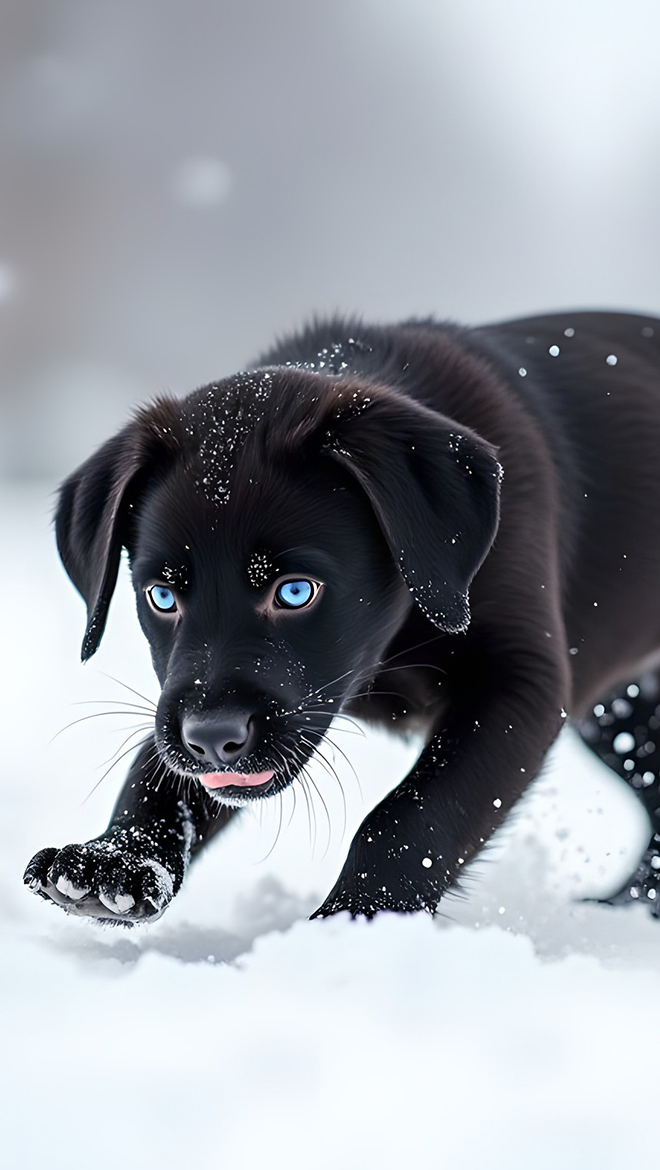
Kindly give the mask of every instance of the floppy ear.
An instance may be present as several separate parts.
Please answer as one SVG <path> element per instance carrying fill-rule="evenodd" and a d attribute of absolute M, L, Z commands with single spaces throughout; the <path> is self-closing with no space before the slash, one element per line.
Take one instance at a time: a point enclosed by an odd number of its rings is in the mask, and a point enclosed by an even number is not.
<path fill-rule="evenodd" d="M 87 605 L 88 620 L 81 653 L 83 662 L 91 657 L 98 647 L 105 627 L 109 605 L 116 583 L 122 547 L 126 539 L 130 508 L 146 481 L 156 470 L 169 464 L 178 446 L 175 429 L 178 418 L 170 401 L 162 400 L 156 406 L 140 412 L 133 422 L 106 443 L 64 482 L 60 490 L 55 519 L 57 545 L 65 569 Z"/>
<path fill-rule="evenodd" d="M 502 474 L 493 446 L 469 429 L 388 388 L 367 397 L 354 395 L 353 405 L 340 407 L 330 427 L 328 451 L 353 474 L 368 496 L 387 541 L 418 606 L 437 627 L 451 633 L 466 631 L 470 620 L 468 587 L 491 547 L 499 523 L 499 490 Z"/>

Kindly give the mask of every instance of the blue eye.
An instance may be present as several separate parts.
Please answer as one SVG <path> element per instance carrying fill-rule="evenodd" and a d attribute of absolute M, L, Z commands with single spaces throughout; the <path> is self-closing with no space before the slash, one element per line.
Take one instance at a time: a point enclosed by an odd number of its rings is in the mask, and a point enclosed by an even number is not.
<path fill-rule="evenodd" d="M 275 591 L 275 600 L 281 606 L 287 608 L 301 608 L 307 605 L 316 595 L 319 587 L 314 583 L 306 579 L 286 581 L 280 584 Z"/>
<path fill-rule="evenodd" d="M 177 610 L 177 606 L 173 591 L 165 586 L 155 585 L 146 590 L 147 597 L 153 608 L 160 613 L 172 613 Z"/>

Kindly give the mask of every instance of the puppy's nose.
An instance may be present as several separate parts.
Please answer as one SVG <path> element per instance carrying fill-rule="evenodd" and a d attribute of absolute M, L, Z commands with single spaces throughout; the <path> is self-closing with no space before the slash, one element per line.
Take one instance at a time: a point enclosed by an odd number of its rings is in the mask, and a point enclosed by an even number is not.
<path fill-rule="evenodd" d="M 253 749 L 257 736 L 256 720 L 253 716 L 241 711 L 228 711 L 206 717 L 191 715 L 184 718 L 181 730 L 184 746 L 198 762 L 219 766 L 233 765 L 241 756 L 246 755 Z"/>

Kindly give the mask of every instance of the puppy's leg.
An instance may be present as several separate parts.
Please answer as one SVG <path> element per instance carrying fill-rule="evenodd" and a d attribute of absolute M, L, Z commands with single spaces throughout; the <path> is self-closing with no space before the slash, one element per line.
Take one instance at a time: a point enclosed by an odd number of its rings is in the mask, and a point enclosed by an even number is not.
<path fill-rule="evenodd" d="M 592 712 L 577 723 L 577 728 L 583 740 L 596 755 L 631 786 L 645 808 L 652 824 L 649 842 L 636 870 L 620 889 L 604 901 L 613 904 L 627 904 L 644 900 L 655 916 L 660 916 L 660 674 L 656 672 L 630 681 L 611 692 L 592 708 Z"/>
<path fill-rule="evenodd" d="M 154 741 L 150 740 L 140 751 L 133 764 L 106 831 L 90 842 L 40 850 L 32 859 L 25 870 L 24 881 L 38 895 L 48 899 L 71 913 L 128 925 L 160 916 L 179 889 L 190 861 L 206 842 L 226 825 L 236 810 L 217 805 L 198 785 L 192 786 L 170 772 L 165 772 L 157 757 Z"/>
<path fill-rule="evenodd" d="M 434 911 L 442 894 L 458 881 L 464 867 L 483 846 L 541 767 L 545 755 L 564 722 L 568 688 L 568 666 L 559 650 L 561 638 L 535 649 L 527 630 L 509 639 L 508 650 L 497 653 L 492 646 L 473 659 L 442 730 L 437 730 L 407 778 L 368 815 L 352 843 L 346 863 L 333 890 L 316 914 L 324 916 L 342 910 L 370 917 L 381 909 Z"/>

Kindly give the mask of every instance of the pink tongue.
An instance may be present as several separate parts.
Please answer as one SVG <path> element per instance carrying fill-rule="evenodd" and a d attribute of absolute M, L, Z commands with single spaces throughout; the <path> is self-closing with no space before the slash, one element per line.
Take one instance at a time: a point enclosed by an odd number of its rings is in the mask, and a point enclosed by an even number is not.
<path fill-rule="evenodd" d="M 198 776 L 203 785 L 210 789 L 214 789 L 229 786 L 247 787 L 265 784 L 274 777 L 274 771 L 266 771 L 254 774 L 245 774 L 224 772 L 220 773 L 205 773 Z"/>

